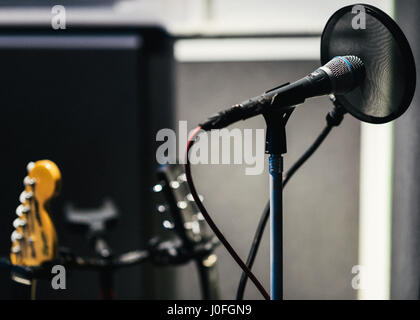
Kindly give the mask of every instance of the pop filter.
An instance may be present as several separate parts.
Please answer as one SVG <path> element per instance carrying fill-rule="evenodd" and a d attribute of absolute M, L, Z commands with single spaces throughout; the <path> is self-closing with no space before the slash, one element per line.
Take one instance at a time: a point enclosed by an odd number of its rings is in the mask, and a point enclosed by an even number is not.
<path fill-rule="evenodd" d="M 370 5 L 360 4 L 345 7 L 334 13 L 325 26 L 321 39 L 321 65 L 325 64 L 336 56 L 354 55 L 359 57 L 365 65 L 365 77 L 357 88 L 347 93 L 340 95 L 336 95 L 337 100 L 345 107 L 347 111 L 360 120 L 371 123 L 383 123 L 388 122 L 398 117 L 405 112 L 411 102 L 415 91 L 416 75 L 414 59 L 409 43 L 398 25 L 384 12 Z"/>

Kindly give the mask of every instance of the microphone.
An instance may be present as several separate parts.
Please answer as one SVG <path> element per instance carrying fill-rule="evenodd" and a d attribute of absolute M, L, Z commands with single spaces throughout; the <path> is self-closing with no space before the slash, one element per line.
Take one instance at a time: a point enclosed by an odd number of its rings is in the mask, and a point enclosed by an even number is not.
<path fill-rule="evenodd" d="M 212 116 L 203 123 L 200 124 L 202 130 L 220 129 L 240 120 L 245 120 L 271 110 L 286 110 L 296 105 L 304 102 L 306 98 L 329 94 L 343 94 L 352 90 L 360 84 L 364 78 L 365 74 L 365 69 L 364 64 L 361 59 L 356 56 L 349 55 L 335 57 L 323 66 L 319 68 L 305 77 L 292 83 L 288 83 L 272 89 L 259 96 L 250 99 L 218 113 Z"/>

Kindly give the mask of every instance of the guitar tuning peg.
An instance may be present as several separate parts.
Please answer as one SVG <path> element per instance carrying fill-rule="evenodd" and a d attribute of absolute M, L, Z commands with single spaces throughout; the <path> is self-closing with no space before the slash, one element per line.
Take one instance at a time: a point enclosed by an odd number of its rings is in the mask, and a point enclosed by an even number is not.
<path fill-rule="evenodd" d="M 177 207 L 180 209 L 184 209 L 187 208 L 187 203 L 184 201 L 178 201 L 177 203 Z"/>
<path fill-rule="evenodd" d="M 28 176 L 26 176 L 23 181 L 25 187 L 26 186 L 30 186 L 34 185 L 35 182 L 36 181 Z"/>
<path fill-rule="evenodd" d="M 165 229 L 172 229 L 174 228 L 174 224 L 168 220 L 164 220 L 162 224 Z"/>
<path fill-rule="evenodd" d="M 186 174 L 184 173 L 182 174 L 177 177 L 177 181 L 181 183 L 184 182 L 186 182 L 187 181 Z"/>
<path fill-rule="evenodd" d="M 35 164 L 34 162 L 29 162 L 26 167 L 28 173 L 34 168 Z"/>
<path fill-rule="evenodd" d="M 189 231 L 191 231 L 196 242 L 201 240 L 201 232 L 200 223 L 197 221 L 192 221 L 184 223 L 184 228 Z"/>
<path fill-rule="evenodd" d="M 19 232 L 15 230 L 14 232 L 13 230 L 11 237 L 11 241 L 14 242 L 22 239 L 23 237 L 22 233 Z"/>
<path fill-rule="evenodd" d="M 28 212 L 29 211 L 29 207 L 22 204 L 17 207 L 16 212 L 17 216 L 21 217 L 23 214 Z"/>
<path fill-rule="evenodd" d="M 179 188 L 180 184 L 178 181 L 171 181 L 170 184 L 169 184 L 172 189 L 176 189 Z"/>
<path fill-rule="evenodd" d="M 191 193 L 189 193 L 186 197 L 188 201 L 192 201 L 191 202 L 195 201 Z M 203 201 L 204 199 L 205 198 L 201 195 L 199 195 L 200 200 Z"/>
<path fill-rule="evenodd" d="M 200 226 L 198 222 L 196 221 L 192 221 L 188 222 L 185 222 L 184 224 L 184 228 L 188 230 L 192 230 L 195 233 L 199 233 L 200 231 Z"/>
<path fill-rule="evenodd" d="M 12 252 L 12 253 L 16 254 L 20 252 L 21 250 L 19 245 L 14 245 L 16 246 L 13 246 L 11 250 Z"/>
<path fill-rule="evenodd" d="M 162 191 L 163 187 L 161 184 L 157 184 L 153 187 L 152 191 L 153 189 L 153 192 L 157 193 Z"/>
<path fill-rule="evenodd" d="M 19 201 L 23 204 L 28 200 L 32 198 L 33 194 L 32 192 L 23 191 L 20 195 L 19 197 Z"/>
<path fill-rule="evenodd" d="M 13 221 L 13 225 L 15 229 L 19 228 L 20 227 L 24 227 L 26 225 L 26 221 L 22 219 L 18 218 L 17 218 Z"/>
<path fill-rule="evenodd" d="M 163 213 L 167 211 L 167 206 L 162 204 L 160 204 L 156 206 L 156 208 L 159 213 Z"/>

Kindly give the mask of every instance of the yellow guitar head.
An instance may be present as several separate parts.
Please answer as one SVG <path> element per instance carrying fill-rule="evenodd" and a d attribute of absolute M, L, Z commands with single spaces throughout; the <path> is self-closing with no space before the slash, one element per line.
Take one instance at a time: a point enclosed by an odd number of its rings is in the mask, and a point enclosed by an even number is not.
<path fill-rule="evenodd" d="M 61 174 L 58 168 L 54 162 L 47 160 L 42 160 L 34 163 L 32 162 L 27 165 L 28 174 L 24 179 L 24 184 L 25 188 L 19 198 L 20 204 L 16 210 L 17 217 L 13 223 L 15 229 L 11 237 L 12 243 L 10 260 L 14 265 L 27 266 L 39 266 L 44 262 L 52 260 L 56 258 L 58 253 L 58 243 L 55 229 L 47 210 L 48 202 L 59 192 L 61 180 Z"/>

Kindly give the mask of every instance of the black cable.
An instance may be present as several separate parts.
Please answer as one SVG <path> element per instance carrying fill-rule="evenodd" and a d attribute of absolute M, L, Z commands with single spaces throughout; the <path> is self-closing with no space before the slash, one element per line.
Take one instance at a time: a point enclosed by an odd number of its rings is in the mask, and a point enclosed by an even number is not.
<path fill-rule="evenodd" d="M 259 247 L 264 231 L 266 225 L 269 218 L 270 210 L 270 203 L 268 202 L 264 209 L 263 213 L 259 221 L 253 240 L 250 251 L 247 258 L 246 263 L 249 269 L 252 269 Z M 246 274 L 242 271 L 241 277 L 236 296 L 236 300 L 243 300 L 244 293 L 248 278 Z"/>
<path fill-rule="evenodd" d="M 312 155 L 322 143 L 328 135 L 333 127 L 339 125 L 343 119 L 345 112 L 346 112 L 342 106 L 337 103 L 334 96 L 330 96 L 331 101 L 334 103 L 334 108 L 326 117 L 327 124 L 311 146 L 307 150 L 292 166 L 286 173 L 283 182 L 283 189 L 294 174 Z M 247 267 L 251 270 L 255 260 L 261 241 L 262 237 L 270 215 L 270 202 L 268 202 L 259 221 L 252 243 L 246 262 Z M 246 273 L 243 272 L 241 276 L 240 282 L 238 287 L 236 299 L 239 300 L 243 300 L 244 293 L 248 278 Z"/>
<path fill-rule="evenodd" d="M 199 133 L 202 127 L 198 126 L 193 132 L 188 140 L 186 151 L 186 155 L 185 172 L 187 178 L 187 182 L 191 193 L 201 213 L 212 230 L 217 237 L 220 241 L 225 247 L 232 257 L 236 262 L 253 282 L 257 288 L 266 300 L 270 300 L 270 296 L 263 286 L 242 260 L 233 248 L 213 221 L 210 216 L 203 204 L 197 192 L 192 178 L 191 171 L 190 163 L 188 154 L 190 149 L 195 142 L 195 138 Z"/>

